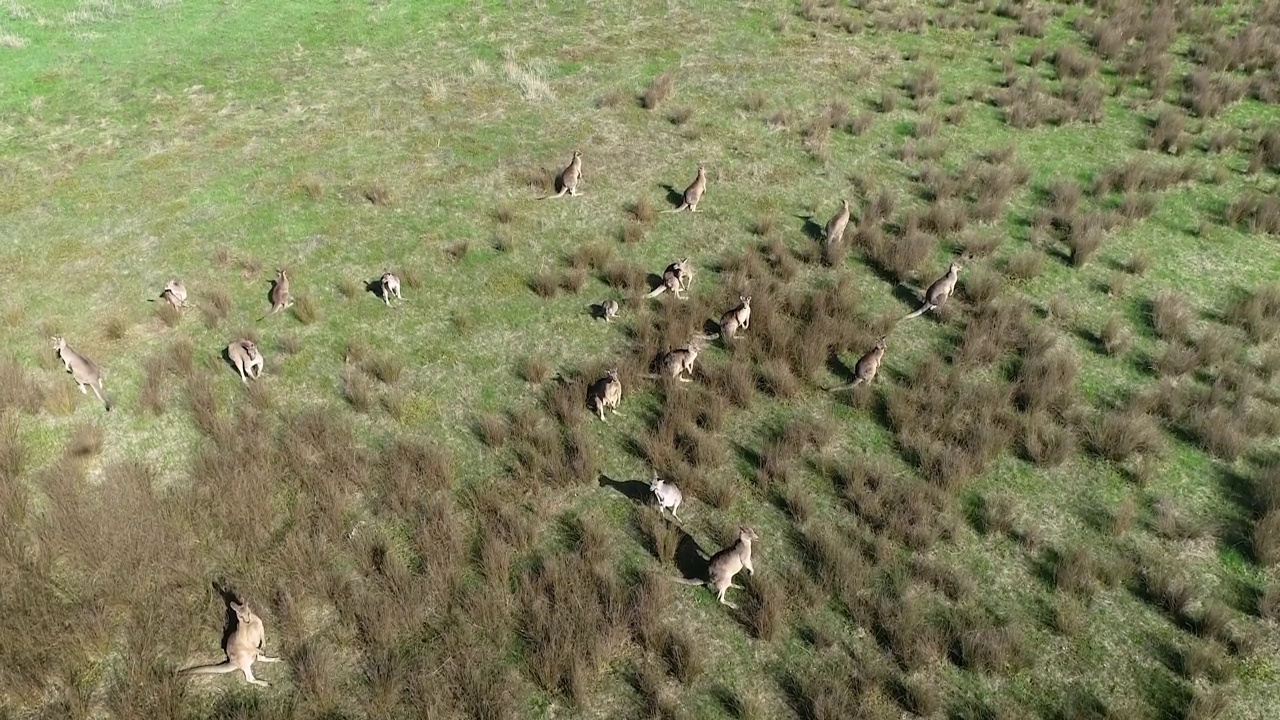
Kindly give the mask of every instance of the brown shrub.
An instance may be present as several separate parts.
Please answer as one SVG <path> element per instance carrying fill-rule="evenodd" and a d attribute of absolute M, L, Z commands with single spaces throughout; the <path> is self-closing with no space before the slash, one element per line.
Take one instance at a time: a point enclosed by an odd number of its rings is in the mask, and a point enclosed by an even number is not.
<path fill-rule="evenodd" d="M 1032 413 L 1023 421 L 1022 438 L 1022 446 L 1027 458 L 1039 466 L 1056 466 L 1066 461 L 1075 450 L 1077 442 L 1074 432 L 1067 426 L 1055 421 L 1048 413 Z"/>
<path fill-rule="evenodd" d="M 197 305 L 204 319 L 206 326 L 210 328 L 216 328 L 229 314 L 233 306 L 232 298 L 226 290 L 220 289 L 207 292 Z"/>
<path fill-rule="evenodd" d="M 305 294 L 298 294 L 294 296 L 294 303 L 291 308 L 291 312 L 298 321 L 304 325 L 309 325 L 315 322 L 318 317 L 319 311 L 318 307 L 312 296 Z"/>
<path fill-rule="evenodd" d="M 403 374 L 404 368 L 404 363 L 397 355 L 387 354 L 379 354 L 371 357 L 362 363 L 363 370 L 371 376 L 381 382 L 390 385 L 399 381 Z"/>
<path fill-rule="evenodd" d="M 183 314 L 181 310 L 167 302 L 157 301 L 155 312 L 156 315 L 166 327 L 176 327 L 181 321 Z"/>
<path fill-rule="evenodd" d="M 1027 640 L 1019 627 L 1002 618 L 985 616 L 977 612 L 961 610 L 952 613 L 947 622 L 947 628 L 951 649 L 951 657 L 962 667 L 973 671 L 1005 673 L 1015 671 L 1024 665 L 1028 659 Z"/>
<path fill-rule="evenodd" d="M 490 448 L 498 448 L 503 446 L 507 441 L 510 431 L 509 424 L 505 418 L 497 414 L 487 414 L 480 417 L 477 422 L 476 429 L 477 434 L 483 443 Z"/>
<path fill-rule="evenodd" d="M 0 413 L 10 409 L 29 414 L 37 414 L 45 404 L 45 390 L 34 375 L 13 358 L 7 358 L 0 362 Z"/>
<path fill-rule="evenodd" d="M 937 71 L 933 66 L 927 66 L 904 82 L 904 88 L 912 99 L 917 101 L 934 97 L 938 93 L 939 83 Z"/>
<path fill-rule="evenodd" d="M 1073 45 L 1065 45 L 1057 49 L 1051 58 L 1055 72 L 1060 80 L 1064 80 L 1068 78 L 1085 78 L 1095 73 L 1098 67 L 1098 63 L 1096 59 L 1081 52 Z"/>
<path fill-rule="evenodd" d="M 365 375 L 348 366 L 343 369 L 341 379 L 341 387 L 343 399 L 360 413 L 368 413 L 373 406 L 375 399 L 372 386 Z"/>
<path fill-rule="evenodd" d="M 1065 233 L 1065 241 L 1069 249 L 1072 264 L 1076 267 L 1082 267 L 1101 245 L 1104 235 L 1104 224 L 1102 216 L 1097 211 L 1087 211 L 1074 214 L 1067 220 L 1067 227 Z"/>

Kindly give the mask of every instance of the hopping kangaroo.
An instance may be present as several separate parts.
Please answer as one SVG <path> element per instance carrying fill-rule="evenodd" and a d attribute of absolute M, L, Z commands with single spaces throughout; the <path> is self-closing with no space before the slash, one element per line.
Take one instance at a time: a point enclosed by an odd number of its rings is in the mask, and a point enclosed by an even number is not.
<path fill-rule="evenodd" d="M 737 605 L 725 599 L 726 589 L 733 588 L 742 589 L 742 586 L 732 583 L 734 576 L 741 570 L 745 568 L 750 576 L 754 574 L 752 563 L 752 541 L 760 539 L 758 534 L 748 526 L 741 526 L 738 540 L 710 558 L 708 568 L 708 579 L 704 581 L 695 579 L 675 578 L 678 582 L 689 585 L 705 585 L 716 592 L 719 602 L 737 610 Z"/>
<path fill-rule="evenodd" d="M 669 292 L 681 300 L 687 299 L 683 293 L 688 291 L 693 274 L 689 259 L 688 258 L 672 263 L 664 270 L 662 282 L 644 297 L 653 298 L 665 292 Z"/>
<path fill-rule="evenodd" d="M 736 339 L 738 331 L 749 329 L 751 313 L 751 295 L 739 296 L 739 303 L 723 315 L 720 320 L 720 336 L 726 340 Z"/>
<path fill-rule="evenodd" d="M 253 341 L 245 339 L 231 343 L 227 349 L 228 355 L 232 363 L 242 378 L 242 383 L 247 384 L 248 378 L 259 379 L 265 361 Z"/>
<path fill-rule="evenodd" d="M 171 279 L 165 285 L 159 297 L 176 309 L 180 309 L 188 307 L 187 299 L 188 295 L 184 285 L 176 279 Z"/>
<path fill-rule="evenodd" d="M 661 480 L 655 469 L 650 484 L 650 490 L 657 499 L 661 516 L 665 517 L 665 511 L 669 509 L 673 518 L 677 521 L 681 521 L 677 514 L 677 510 L 683 500 L 682 492 L 675 484 Z"/>
<path fill-rule="evenodd" d="M 942 306 L 952 294 L 958 281 L 958 274 L 962 267 L 962 258 L 953 259 L 946 274 L 934 281 L 927 289 L 925 293 L 925 303 L 917 310 L 905 316 L 903 320 L 917 317 L 928 311 Z"/>
<path fill-rule="evenodd" d="M 601 421 L 606 421 L 604 409 L 609 408 L 613 414 L 619 414 L 617 408 L 622 397 L 622 385 L 619 379 L 618 369 L 615 367 L 610 369 L 605 377 L 598 380 L 589 387 L 587 395 L 588 409 L 597 414 Z"/>
<path fill-rule="evenodd" d="M 293 305 L 289 288 L 289 280 L 285 270 L 278 268 L 276 278 L 269 297 L 272 304 L 271 308 L 266 315 L 258 320 L 261 320 Z"/>
<path fill-rule="evenodd" d="M 387 305 L 390 306 L 390 298 L 394 296 L 396 300 L 402 300 L 401 293 L 401 284 L 399 279 L 394 273 L 386 272 L 380 277 L 380 286 L 382 298 Z"/>
<path fill-rule="evenodd" d="M 663 211 L 665 213 L 671 213 L 687 210 L 691 212 L 696 212 L 697 206 L 706 189 L 707 181 L 705 167 L 700 164 L 697 169 L 697 175 L 695 179 L 685 190 L 682 197 L 682 202 L 678 207 Z"/>
<path fill-rule="evenodd" d="M 823 237 L 825 244 L 830 245 L 840 241 L 849 222 L 850 218 L 850 207 L 847 199 L 842 199 L 842 208 L 838 213 L 829 220 L 824 229 Z"/>
<path fill-rule="evenodd" d="M 855 366 L 854 371 L 855 378 L 853 382 L 845 385 L 829 388 L 831 392 L 854 388 L 863 383 L 870 383 L 875 379 L 886 348 L 887 336 L 881 336 L 873 348 L 860 357 Z"/>
<path fill-rule="evenodd" d="M 694 363 L 706 341 L 715 339 L 718 335 L 694 334 L 686 347 L 673 350 L 663 353 L 658 360 L 658 373 L 648 375 L 652 378 L 670 377 L 682 382 L 692 382 Z M 682 377 L 687 373 L 689 378 Z"/>
<path fill-rule="evenodd" d="M 555 179 L 559 189 L 556 194 L 546 196 L 541 199 L 550 199 L 562 197 L 566 194 L 577 197 L 578 193 L 577 187 L 582 176 L 581 167 L 582 163 L 580 150 L 574 150 L 571 162 Z"/>
<path fill-rule="evenodd" d="M 91 388 L 94 393 L 103 404 L 106 411 L 110 413 L 112 406 L 104 393 L 101 371 L 95 363 L 69 346 L 63 337 L 54 335 L 51 339 L 53 349 L 63 362 L 66 372 L 71 373 L 80 391 L 87 394 L 86 388 Z"/>
<path fill-rule="evenodd" d="M 252 671 L 252 664 L 256 661 L 269 663 L 279 661 L 280 658 L 268 656 L 263 653 L 265 634 L 263 622 L 251 609 L 247 603 L 238 603 L 233 601 L 229 604 L 237 619 L 236 627 L 227 638 L 225 649 L 227 659 L 224 663 L 196 666 L 180 670 L 180 674 L 217 674 L 233 672 L 239 669 L 243 674 L 246 682 L 260 686 L 268 686 L 267 682 L 255 678 Z"/>

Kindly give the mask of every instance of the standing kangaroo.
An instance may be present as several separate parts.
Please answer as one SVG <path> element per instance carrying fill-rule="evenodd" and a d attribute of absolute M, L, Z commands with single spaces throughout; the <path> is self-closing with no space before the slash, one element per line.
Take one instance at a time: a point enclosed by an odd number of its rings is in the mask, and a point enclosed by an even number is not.
<path fill-rule="evenodd" d="M 738 331 L 749 329 L 751 313 L 751 295 L 739 296 L 739 303 L 723 315 L 720 320 L 720 336 L 726 340 L 732 340 L 736 339 Z"/>
<path fill-rule="evenodd" d="M 840 241 L 842 237 L 850 219 L 850 207 L 847 199 L 842 199 L 842 208 L 838 213 L 829 220 L 825 227 L 823 235 L 824 242 L 829 246 Z"/>
<path fill-rule="evenodd" d="M 601 421 L 606 421 L 604 412 L 607 407 L 614 414 L 619 414 L 617 408 L 622 397 L 622 385 L 619 378 L 618 368 L 614 367 L 609 370 L 605 377 L 598 380 L 589 387 L 587 395 L 588 408 L 597 415 Z"/>
<path fill-rule="evenodd" d="M 265 634 L 263 622 L 251 609 L 247 603 L 239 603 L 232 601 L 229 605 L 236 615 L 237 621 L 235 628 L 228 637 L 224 648 L 227 659 L 224 663 L 196 666 L 180 670 L 180 674 L 217 674 L 233 672 L 240 669 L 247 683 L 265 687 L 269 685 L 266 681 L 255 679 L 252 670 L 252 664 L 256 661 L 269 663 L 278 662 L 280 658 L 268 656 L 263 653 Z"/>
<path fill-rule="evenodd" d="M 887 336 L 881 336 L 873 348 L 860 357 L 855 366 L 854 371 L 855 380 L 848 384 L 828 389 L 832 392 L 853 388 L 864 383 L 870 383 L 875 379 L 886 348 Z"/>
<path fill-rule="evenodd" d="M 402 300 L 401 293 L 401 284 L 399 279 L 394 273 L 386 272 L 380 277 L 380 289 L 382 298 L 387 305 L 390 306 L 390 298 L 394 296 L 396 300 Z"/>
<path fill-rule="evenodd" d="M 71 373 L 80 391 L 87 394 L 86 388 L 91 388 L 94 393 L 103 404 L 106 411 L 110 412 L 112 408 L 110 401 L 105 397 L 102 381 L 102 373 L 95 363 L 69 346 L 63 337 L 55 336 L 50 339 L 55 352 L 63 362 L 66 372 Z"/>
<path fill-rule="evenodd" d="M 685 190 L 682 197 L 682 202 L 678 207 L 663 211 L 665 213 L 679 212 L 686 210 L 692 212 L 696 212 L 697 206 L 706 189 L 707 181 L 706 171 L 704 166 L 700 164 L 697 169 L 697 175 L 695 179 Z"/>
<path fill-rule="evenodd" d="M 925 303 L 917 310 L 905 316 L 903 320 L 917 317 L 928 311 L 942 306 L 954 291 L 958 280 L 958 274 L 962 267 L 962 259 L 953 259 L 946 274 L 934 281 L 927 289 L 925 293 Z"/>
<path fill-rule="evenodd" d="M 256 344 L 251 340 L 245 339 L 231 343 L 227 349 L 228 357 L 242 378 L 242 383 L 247 384 L 248 378 L 259 379 L 264 363 L 264 359 L 257 349 Z"/>
<path fill-rule="evenodd" d="M 665 511 L 669 508 L 673 518 L 677 521 L 681 521 L 677 514 L 677 510 L 683 500 L 682 491 L 674 484 L 660 479 L 655 469 L 650 484 L 650 490 L 657 499 L 661 516 L 665 517 Z"/>
<path fill-rule="evenodd" d="M 556 178 L 556 184 L 560 190 L 555 194 L 546 196 L 541 199 L 550 199 L 562 197 L 566 194 L 573 196 L 578 196 L 577 188 L 582 176 L 581 167 L 582 163 L 580 150 L 574 150 L 571 162 Z"/>
<path fill-rule="evenodd" d="M 683 293 L 687 291 L 691 283 L 693 272 L 688 258 L 671 263 L 664 271 L 662 282 L 644 297 L 653 298 L 665 292 L 669 292 L 681 300 L 687 299 Z"/>
<path fill-rule="evenodd" d="M 272 304 L 271 308 L 266 315 L 258 320 L 261 320 L 293 305 L 289 288 L 289 280 L 285 270 L 279 268 L 269 297 Z"/>
<path fill-rule="evenodd" d="M 737 572 L 745 568 L 750 576 L 754 574 L 752 563 L 752 541 L 760 539 L 758 534 L 748 526 L 741 526 L 738 540 L 714 555 L 709 560 L 707 580 L 676 578 L 677 582 L 689 585 L 705 585 L 716 592 L 719 602 L 737 610 L 737 605 L 725 599 L 726 589 L 733 588 L 743 589 L 741 585 L 736 585 L 732 581 Z"/>

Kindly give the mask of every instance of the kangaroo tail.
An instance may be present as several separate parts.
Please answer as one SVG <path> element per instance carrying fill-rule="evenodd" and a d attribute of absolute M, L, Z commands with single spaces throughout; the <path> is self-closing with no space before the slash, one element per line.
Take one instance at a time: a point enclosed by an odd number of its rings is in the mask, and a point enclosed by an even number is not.
<path fill-rule="evenodd" d="M 661 285 L 644 296 L 647 300 L 655 297 L 663 293 L 666 289 L 666 285 Z"/>
<path fill-rule="evenodd" d="M 707 581 L 687 578 L 674 577 L 670 578 L 675 582 L 685 585 L 694 586 L 700 586 L 705 585 Z"/>
<path fill-rule="evenodd" d="M 101 382 L 100 379 L 98 384 L 90 386 L 94 393 L 103 404 L 106 411 L 110 412 L 112 408 L 112 405 L 109 399 L 105 397 L 101 389 Z"/>
<path fill-rule="evenodd" d="M 196 666 L 180 670 L 178 674 L 217 674 L 233 672 L 238 669 L 236 665 L 232 664 L 229 660 L 219 664 L 215 664 Z"/>
<path fill-rule="evenodd" d="M 903 320 L 914 318 L 921 315 L 935 306 L 927 302 L 917 310 L 903 317 Z"/>

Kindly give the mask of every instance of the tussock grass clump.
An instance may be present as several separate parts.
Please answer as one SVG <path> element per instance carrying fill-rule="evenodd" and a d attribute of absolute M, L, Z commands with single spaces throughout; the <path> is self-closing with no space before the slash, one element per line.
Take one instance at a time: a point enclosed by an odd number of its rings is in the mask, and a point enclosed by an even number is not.
<path fill-rule="evenodd" d="M 670 73 L 662 73 L 656 77 L 644 91 L 640 97 L 642 107 L 648 110 L 655 109 L 673 94 L 675 87 L 675 77 Z"/>
<path fill-rule="evenodd" d="M 451 243 L 444 248 L 444 252 L 452 262 L 459 263 L 465 260 L 470 251 L 470 242 L 464 238 Z"/>
<path fill-rule="evenodd" d="M 229 293 L 223 289 L 216 289 L 205 293 L 201 301 L 197 304 L 206 325 L 210 329 L 218 327 L 229 315 L 233 306 L 233 302 Z"/>
<path fill-rule="evenodd" d="M 611 623 L 610 607 L 623 608 L 624 598 L 611 596 L 617 586 L 602 581 L 581 558 L 569 556 L 557 556 L 542 561 L 522 575 L 517 593 L 523 610 L 521 632 L 526 644 L 525 661 L 530 675 L 538 685 L 548 692 L 562 696 L 577 706 L 587 699 L 588 691 L 609 659 L 611 647 L 616 647 L 620 627 Z"/>
<path fill-rule="evenodd" d="M 1026 638 L 1021 628 L 1005 618 L 990 616 L 983 612 L 961 608 L 951 612 L 946 620 L 946 630 L 949 642 L 949 655 L 956 664 L 967 669 L 981 672 L 1005 674 L 1018 670 L 1028 662 L 1030 656 Z"/>
<path fill-rule="evenodd" d="M 668 672 L 682 684 L 688 686 L 693 684 L 702 674 L 705 668 L 705 651 L 702 645 L 697 643 L 685 633 L 665 626 L 659 633 L 656 642 L 658 652 L 667 668 Z"/>
<path fill-rule="evenodd" d="M 374 388 L 365 375 L 348 366 L 342 370 L 342 398 L 359 413 L 368 413 L 372 408 L 376 399 L 374 395 Z"/>
<path fill-rule="evenodd" d="M 1072 638 L 1077 636 L 1086 628 L 1088 620 L 1088 609 L 1081 600 L 1070 595 L 1060 595 L 1054 598 L 1051 609 L 1052 615 L 1050 621 L 1054 630 L 1065 637 Z"/>
<path fill-rule="evenodd" d="M 378 354 L 370 357 L 362 364 L 365 372 L 382 383 L 390 385 L 397 383 L 402 376 L 405 368 L 404 363 L 397 355 L 387 354 Z"/>
<path fill-rule="evenodd" d="M 1042 273 L 1044 266 L 1044 254 L 1032 249 L 1024 249 L 1011 256 L 1007 263 L 1007 273 L 1015 279 L 1025 281 L 1034 279 Z"/>
<path fill-rule="evenodd" d="M 102 430 L 99 426 L 91 424 L 78 424 L 72 431 L 64 448 L 64 453 L 67 457 L 81 459 L 92 457 L 100 453 L 104 442 L 104 435 Z"/>
<path fill-rule="evenodd" d="M 1047 413 L 1030 413 L 1023 422 L 1021 444 L 1026 457 L 1034 463 L 1043 466 L 1059 466 L 1071 457 L 1077 446 L 1077 438 L 1070 426 L 1060 423 Z"/>
<path fill-rule="evenodd" d="M 1171 342 L 1189 342 L 1191 338 L 1192 323 L 1194 322 L 1194 312 L 1185 295 L 1176 291 L 1163 291 L 1154 298 L 1151 304 L 1151 320 L 1153 329 L 1161 339 Z"/>
<path fill-rule="evenodd" d="M 1147 140 L 1147 149 L 1178 155 L 1191 143 L 1185 136 L 1185 118 L 1183 114 L 1175 110 L 1167 108 L 1160 111 L 1153 122 Z"/>
<path fill-rule="evenodd" d="M 1096 59 L 1083 53 L 1073 45 L 1065 45 L 1057 49 L 1053 54 L 1051 60 L 1056 74 L 1061 81 L 1069 78 L 1080 79 L 1091 76 L 1097 71 L 1098 63 Z"/>
<path fill-rule="evenodd" d="M 357 297 L 363 292 L 364 286 L 356 278 L 346 277 L 338 281 L 337 290 L 344 300 L 351 300 Z"/>
<path fill-rule="evenodd" d="M 548 269 L 542 269 L 533 275 L 528 282 L 529 288 L 537 295 L 544 298 L 553 298 L 560 292 L 560 274 L 554 270 Z"/>
<path fill-rule="evenodd" d="M 318 319 L 319 311 L 318 305 L 309 294 L 298 294 L 294 296 L 294 303 L 291 308 L 291 312 L 298 321 L 304 325 L 309 325 L 313 323 Z"/>
<path fill-rule="evenodd" d="M 29 370 L 12 358 L 8 358 L 0 361 L 0 412 L 11 409 L 28 414 L 37 414 L 45 404 L 45 392 L 43 386 Z"/>
<path fill-rule="evenodd" d="M 176 327 L 181 321 L 183 315 L 182 311 L 167 302 L 157 301 L 155 309 L 155 314 L 166 327 Z"/>
<path fill-rule="evenodd" d="M 1269 340 L 1280 333 L 1280 284 L 1271 283 L 1260 286 L 1229 305 L 1224 314 L 1228 322 L 1243 329 L 1255 343 Z"/>
<path fill-rule="evenodd" d="M 939 83 L 937 69 L 932 66 L 927 66 L 905 81 L 903 87 L 911 98 L 916 101 L 932 98 L 937 95 L 939 88 Z"/>
<path fill-rule="evenodd" d="M 478 437 L 487 447 L 496 449 L 504 446 L 510 433 L 510 427 L 506 418 L 498 414 L 486 414 L 479 417 L 476 423 L 475 430 Z"/>
<path fill-rule="evenodd" d="M 1157 422 L 1151 415 L 1136 409 L 1123 409 L 1102 414 L 1089 429 L 1089 441 L 1092 449 L 1102 457 L 1117 463 L 1122 463 L 1135 456 L 1157 453 L 1163 446 L 1162 432 Z"/>
<path fill-rule="evenodd" d="M 1095 211 L 1084 211 L 1072 215 L 1068 218 L 1064 234 L 1064 240 L 1069 250 L 1069 255 L 1073 266 L 1080 267 L 1087 263 L 1101 245 L 1105 234 L 1105 224 L 1101 214 Z"/>
<path fill-rule="evenodd" d="M 1105 353 L 1111 356 L 1124 355 L 1132 345 L 1132 336 L 1123 319 L 1118 315 L 1111 315 L 1099 333 L 1099 339 Z"/>
<path fill-rule="evenodd" d="M 391 204 L 393 197 L 392 191 L 388 185 L 381 181 L 373 181 L 360 189 L 360 194 L 362 198 L 374 206 L 381 207 L 387 206 Z"/>
<path fill-rule="evenodd" d="M 1187 618 L 1187 611 L 1195 595 L 1195 588 L 1193 583 L 1179 574 L 1172 568 L 1162 565 L 1143 565 L 1138 572 L 1138 588 L 1143 598 L 1176 619 Z"/>
<path fill-rule="evenodd" d="M 1060 552 L 1051 552 L 1049 562 L 1052 569 L 1053 582 L 1059 590 L 1089 599 L 1097 589 L 1098 568 L 1097 562 L 1089 548 L 1081 543 Z"/>
<path fill-rule="evenodd" d="M 628 206 L 628 212 L 635 221 L 644 224 L 652 223 L 656 218 L 657 212 L 652 203 L 647 197 L 642 196 Z"/>

